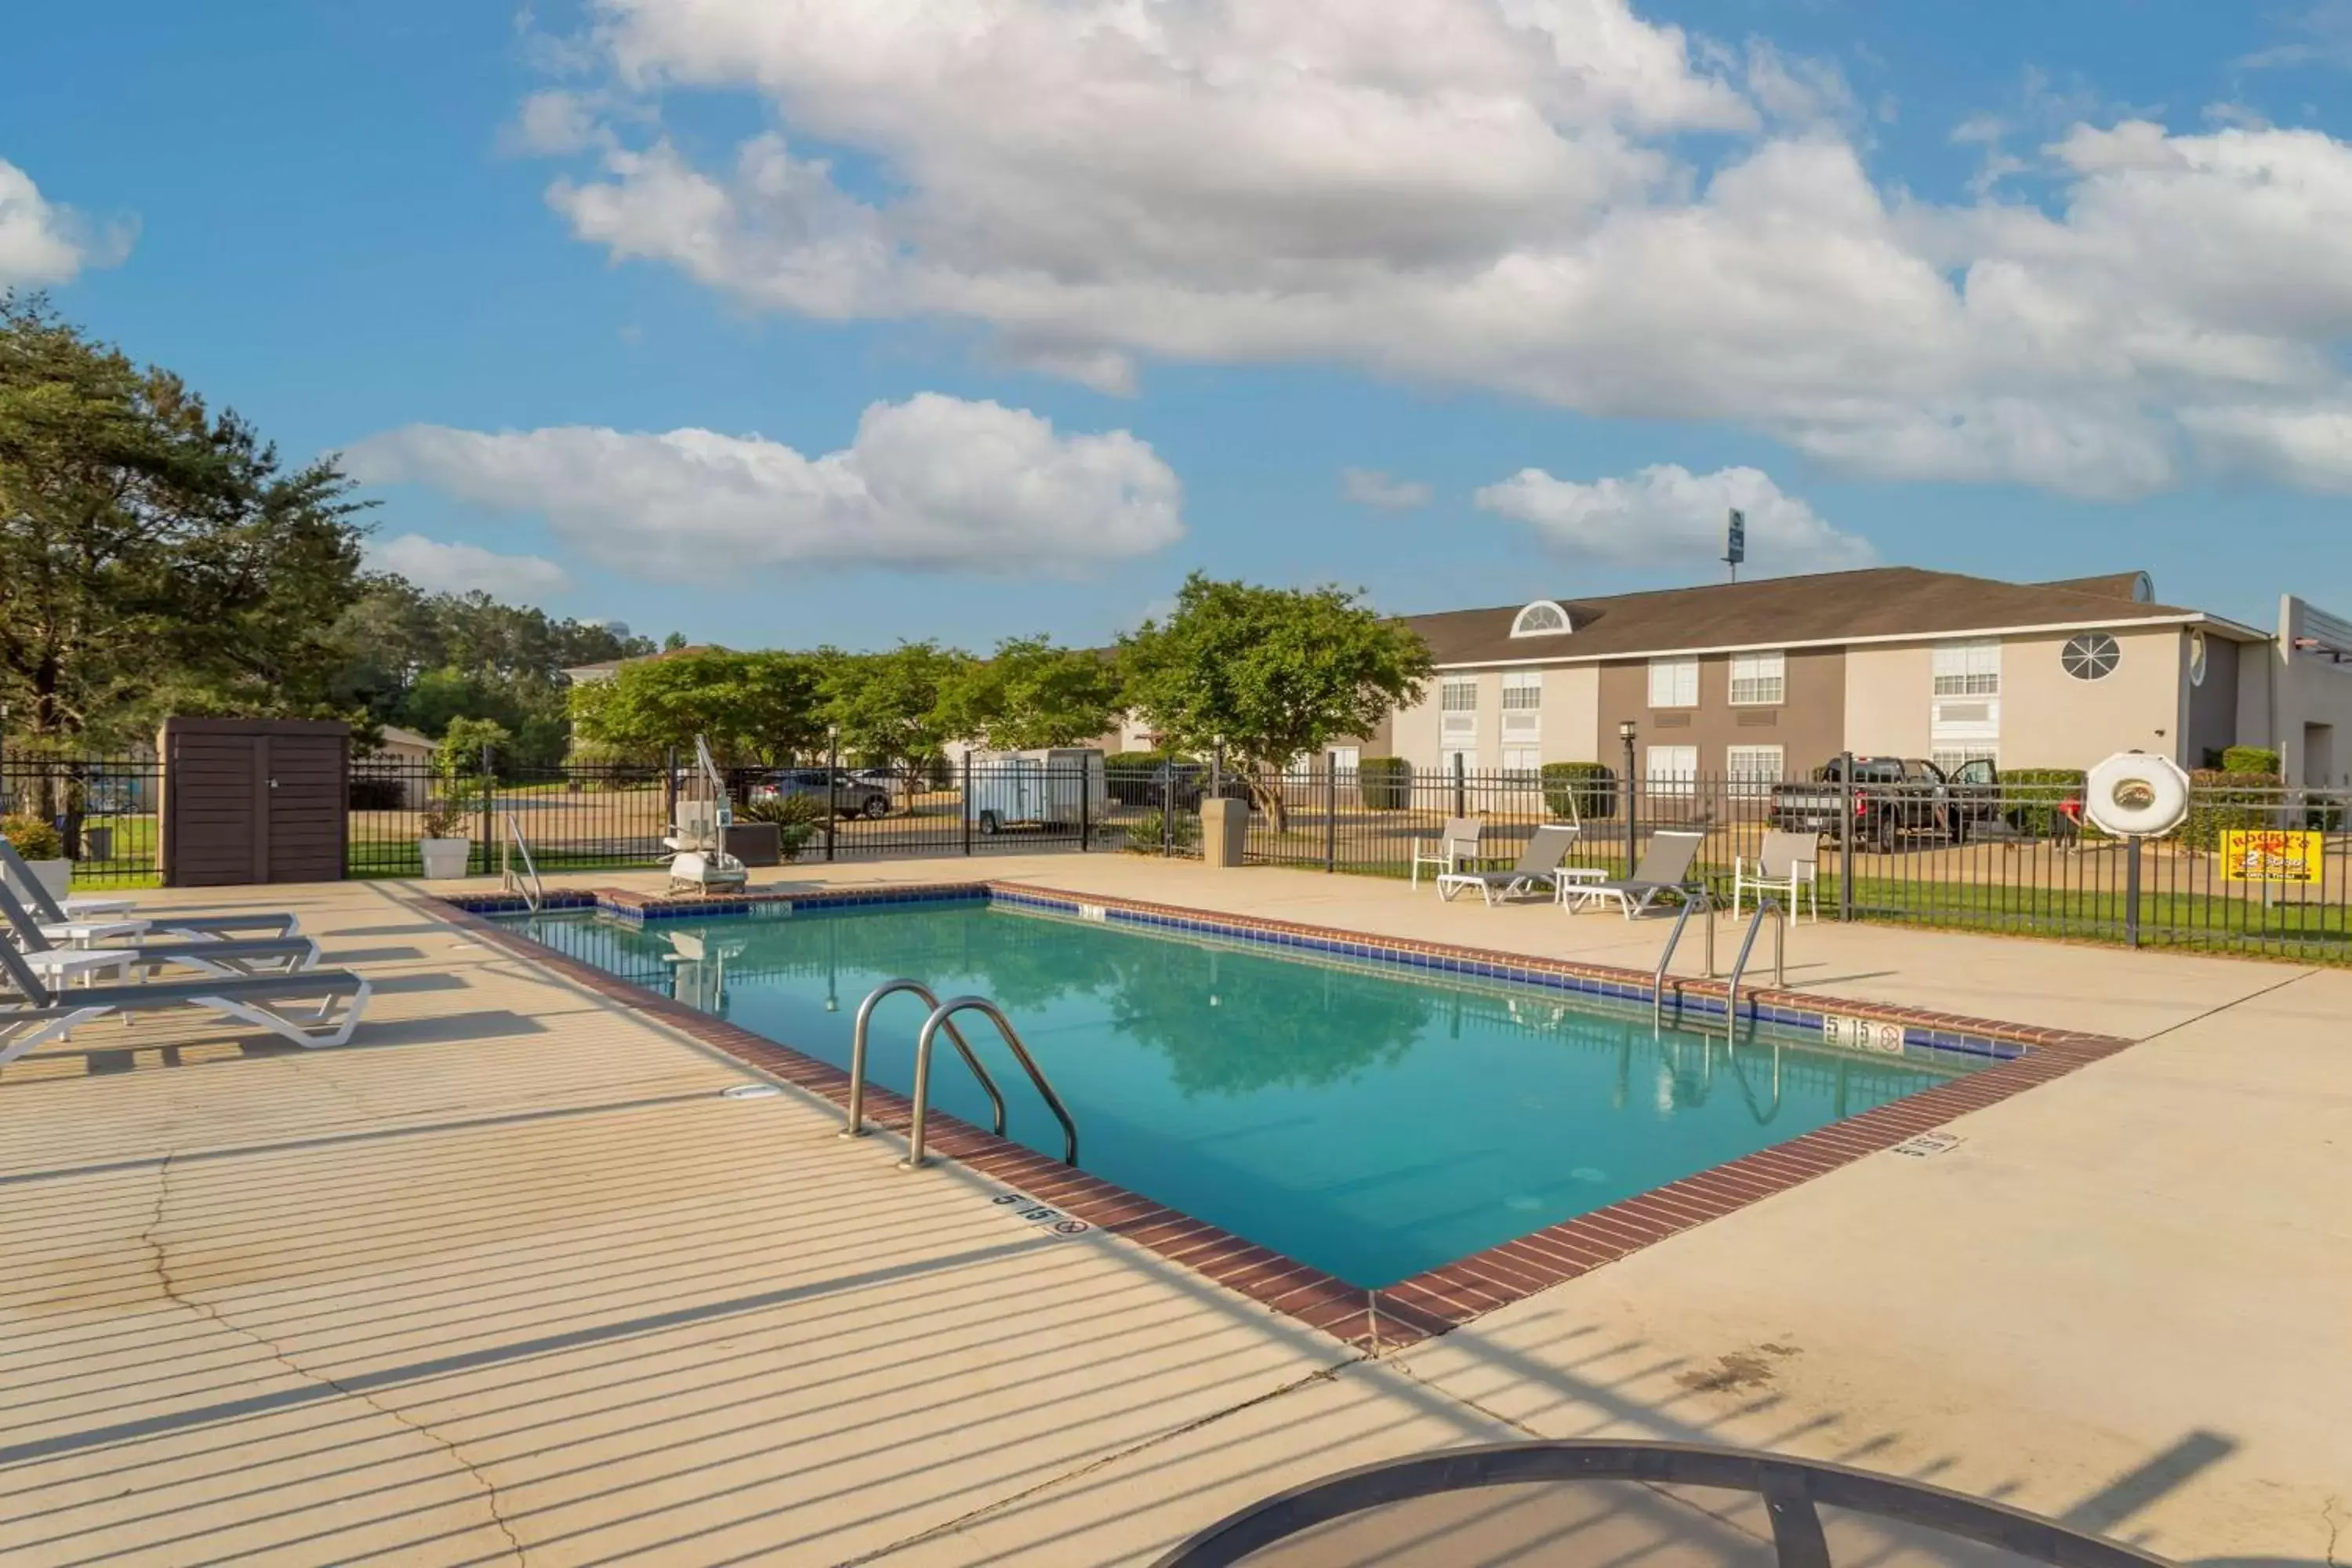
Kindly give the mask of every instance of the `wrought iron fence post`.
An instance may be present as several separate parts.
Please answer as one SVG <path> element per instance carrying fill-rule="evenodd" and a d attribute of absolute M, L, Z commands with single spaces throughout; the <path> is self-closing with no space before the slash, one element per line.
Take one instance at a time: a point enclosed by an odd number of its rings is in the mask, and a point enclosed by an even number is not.
<path fill-rule="evenodd" d="M 2126 840 L 2125 933 L 2127 946 L 2136 949 L 2141 945 L 2140 921 L 2140 899 L 2142 878 L 2142 838 L 2136 834 Z"/>
<path fill-rule="evenodd" d="M 968 747 L 961 758 L 960 799 L 961 803 L 962 853 L 969 858 L 973 852 L 972 834 L 973 814 L 972 785 L 973 774 L 972 752 Z"/>
<path fill-rule="evenodd" d="M 1853 829 L 1857 802 L 1853 774 L 1853 753 L 1849 751 L 1841 753 L 1838 763 L 1842 787 L 1840 793 L 1840 921 L 1848 923 L 1853 919 L 1853 858 L 1854 845 Z"/>
<path fill-rule="evenodd" d="M 1091 785 L 1093 779 L 1092 752 L 1080 752 L 1078 769 L 1079 817 L 1079 847 L 1082 854 L 1088 851 L 1091 834 Z"/>
<path fill-rule="evenodd" d="M 666 835 L 674 832 L 677 819 L 677 752 L 676 746 L 667 748 L 664 778 L 664 812 L 663 830 Z"/>
<path fill-rule="evenodd" d="M 1326 821 L 1325 868 L 1328 874 L 1336 872 L 1338 817 L 1337 752 L 1326 751 Z"/>
<path fill-rule="evenodd" d="M 837 731 L 829 729 L 826 770 L 825 859 L 830 862 L 836 858 L 836 843 L 839 820 L 838 805 L 838 742 Z"/>
<path fill-rule="evenodd" d="M 1172 857 L 1176 765 L 1172 758 L 1162 765 L 1163 773 L 1162 795 L 1160 815 L 1161 842 L 1161 854 L 1164 858 Z"/>
<path fill-rule="evenodd" d="M 1453 816 L 1457 818 L 1465 817 L 1468 814 L 1466 803 L 1466 784 L 1464 754 L 1457 750 L 1452 756 L 1453 792 L 1454 795 Z"/>
<path fill-rule="evenodd" d="M 488 874 L 490 867 L 491 846 L 494 840 L 493 809 L 495 790 L 494 749 L 491 743 L 484 742 L 479 748 L 479 765 L 481 781 L 480 825 L 484 874 Z"/>

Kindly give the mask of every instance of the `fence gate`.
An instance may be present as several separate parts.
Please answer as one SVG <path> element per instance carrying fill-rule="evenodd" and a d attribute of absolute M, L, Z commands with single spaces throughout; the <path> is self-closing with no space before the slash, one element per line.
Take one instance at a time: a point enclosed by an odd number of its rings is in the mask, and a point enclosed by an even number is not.
<path fill-rule="evenodd" d="M 341 879 L 345 875 L 349 757 L 349 727 L 337 721 L 173 719 L 164 722 L 159 748 L 164 764 L 163 804 L 159 816 L 162 878 L 166 886 L 205 886 Z"/>

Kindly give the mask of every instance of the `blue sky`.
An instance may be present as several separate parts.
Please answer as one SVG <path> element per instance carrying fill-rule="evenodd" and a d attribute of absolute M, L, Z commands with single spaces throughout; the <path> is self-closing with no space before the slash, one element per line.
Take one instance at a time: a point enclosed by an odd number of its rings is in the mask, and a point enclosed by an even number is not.
<path fill-rule="evenodd" d="M 290 454 L 352 450 L 390 560 L 571 613 L 741 646 L 1108 636 L 1164 601 L 1186 571 L 1360 585 L 1401 612 L 1708 580 L 1722 506 L 1748 507 L 1759 571 L 1887 561 L 2029 578 L 2147 566 L 2166 595 L 2267 625 L 2282 590 L 2352 612 L 2352 403 L 2343 374 L 2352 291 L 2336 265 L 2352 214 L 2352 7 L 2114 0 L 1937 7 L 1834 0 L 1547 0 L 1553 35 L 1501 27 L 1497 0 L 1407 0 L 1394 32 L 1427 21 L 1448 50 L 1316 27 L 1315 5 L 1183 4 L 1181 26 L 1060 59 L 1032 37 L 942 86 L 932 36 L 971 9 L 942 2 L 878 43 L 841 4 L 637 0 L 534 12 L 425 0 L 394 10 L 312 4 L 37 8 L 12 20 L 12 87 L 0 110 L 0 280 L 47 285 L 66 313 L 250 415 Z"/>

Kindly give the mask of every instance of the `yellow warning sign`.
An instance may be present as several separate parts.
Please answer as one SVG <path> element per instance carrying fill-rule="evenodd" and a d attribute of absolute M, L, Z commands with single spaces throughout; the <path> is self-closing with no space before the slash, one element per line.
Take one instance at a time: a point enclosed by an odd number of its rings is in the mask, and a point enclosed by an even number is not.
<path fill-rule="evenodd" d="M 2223 830 L 2220 853 L 2225 880 L 2269 883 L 2316 883 L 2321 880 L 2325 837 L 2321 832 L 2299 830 Z"/>

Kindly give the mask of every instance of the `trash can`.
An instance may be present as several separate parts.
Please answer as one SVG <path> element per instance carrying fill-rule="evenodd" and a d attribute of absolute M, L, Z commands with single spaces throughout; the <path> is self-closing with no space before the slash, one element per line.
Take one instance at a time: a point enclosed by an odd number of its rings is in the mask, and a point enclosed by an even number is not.
<path fill-rule="evenodd" d="M 1239 867 L 1244 864 L 1249 804 L 1242 800 L 1213 798 L 1203 801 L 1201 807 L 1202 854 L 1203 863 L 1210 867 Z"/>
<path fill-rule="evenodd" d="M 112 858 L 112 847 L 111 841 L 113 830 L 110 826 L 86 826 L 83 832 L 83 859 L 105 860 Z"/>

